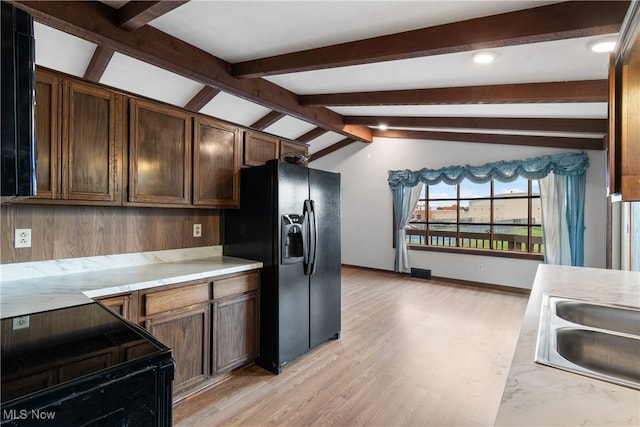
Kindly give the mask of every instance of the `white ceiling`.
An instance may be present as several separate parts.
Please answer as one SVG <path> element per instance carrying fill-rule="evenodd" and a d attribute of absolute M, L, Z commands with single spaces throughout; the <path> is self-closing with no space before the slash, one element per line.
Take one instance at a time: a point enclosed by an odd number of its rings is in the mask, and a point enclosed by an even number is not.
<path fill-rule="evenodd" d="M 549 1 L 482 1 L 355 1 L 196 1 L 192 0 L 150 22 L 152 26 L 230 63 L 351 41 L 554 3 Z M 471 60 L 472 52 L 467 52 L 264 77 L 273 83 L 299 95 L 500 84 L 607 79 L 608 54 L 595 54 L 588 49 L 589 42 L 602 37 L 587 37 L 492 49 L 498 56 L 494 64 L 476 65 Z M 577 103 L 545 104 L 474 104 L 450 105 L 329 107 L 341 115 L 523 117 L 607 118 L 607 103 Z M 200 83 L 116 52 L 99 81 L 104 84 L 182 107 L 205 86 Z M 95 44 L 36 22 L 36 61 L 39 65 L 73 75 L 82 77 L 96 48 Z M 247 127 L 272 110 L 222 91 L 199 111 Z M 315 125 L 286 115 L 264 131 L 293 140 L 313 129 Z M 310 142 L 310 154 L 344 139 L 343 135 L 329 132 Z M 123 1 L 103 1 L 116 9 L 127 2 Z"/>
<path fill-rule="evenodd" d="M 485 1 L 481 0 L 469 1 L 448 0 L 444 1 L 380 1 L 376 0 L 318 1 L 241 1 L 192 1 L 153 21 L 150 25 L 202 49 L 231 63 L 384 35 L 415 29 L 554 3 L 554 1 Z"/>
<path fill-rule="evenodd" d="M 589 50 L 588 44 L 599 37 L 589 37 L 580 39 L 573 39 L 491 49 L 498 56 L 492 64 L 477 64 L 472 61 L 473 52 L 466 52 L 322 70 L 288 74 L 264 78 L 299 94 L 309 94 L 362 91 L 372 91 L 464 86 L 601 79 L 607 76 L 608 54 L 595 54 Z"/>

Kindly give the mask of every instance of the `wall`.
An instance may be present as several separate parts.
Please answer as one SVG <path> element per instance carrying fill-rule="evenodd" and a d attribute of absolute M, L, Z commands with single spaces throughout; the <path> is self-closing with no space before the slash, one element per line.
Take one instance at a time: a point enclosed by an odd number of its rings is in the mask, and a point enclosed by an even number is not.
<path fill-rule="evenodd" d="M 221 214 L 220 210 L 192 209 L 136 208 L 80 206 L 6 205 L 0 207 L 0 264 L 117 254 L 172 249 L 212 246 L 221 244 L 220 224 Z M 16 228 L 32 228 L 32 248 L 14 249 L 14 232 Z M 192 227 L 194 223 L 202 223 L 202 238 L 192 238 Z"/>
<path fill-rule="evenodd" d="M 453 165 L 477 165 L 500 160 L 515 160 L 570 151 L 549 148 L 438 141 L 375 138 L 372 144 L 355 143 L 311 163 L 309 167 L 338 172 L 342 174 L 342 263 L 388 270 L 393 270 L 394 252 L 392 245 L 392 197 L 387 181 L 388 170 L 404 169 L 437 168 Z M 409 251 L 410 266 L 431 269 L 434 276 L 527 288 L 531 287 L 539 261 L 421 251 Z M 585 266 L 604 268 L 606 251 L 606 190 L 605 185 L 606 159 L 604 151 L 589 151 L 590 168 L 587 173 L 587 189 L 585 211 Z"/>

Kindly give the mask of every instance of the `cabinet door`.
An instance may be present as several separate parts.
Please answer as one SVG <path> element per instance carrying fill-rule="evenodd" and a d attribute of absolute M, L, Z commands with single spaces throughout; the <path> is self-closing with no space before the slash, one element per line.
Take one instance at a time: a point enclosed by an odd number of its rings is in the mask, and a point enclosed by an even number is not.
<path fill-rule="evenodd" d="M 253 360 L 258 356 L 259 331 L 258 302 L 257 292 L 250 292 L 245 294 L 224 298 L 214 303 L 215 315 L 214 323 L 216 328 L 216 355 L 215 360 L 216 372 L 228 370 Z"/>
<path fill-rule="evenodd" d="M 302 144 L 286 141 L 281 141 L 280 150 L 281 155 L 288 154 L 301 154 L 307 157 L 308 153 L 308 145 Z"/>
<path fill-rule="evenodd" d="M 205 380 L 208 375 L 209 358 L 209 319 L 210 313 L 208 304 L 197 307 L 192 307 L 179 312 L 175 312 L 169 315 L 160 315 L 149 318 L 145 321 L 145 328 L 161 342 L 172 349 L 176 367 L 174 383 L 174 395 L 178 395 L 193 386 Z"/>
<path fill-rule="evenodd" d="M 59 118 L 61 107 L 61 83 L 59 79 L 52 75 L 39 70 L 36 74 L 36 86 L 35 93 L 36 101 L 34 113 L 34 119 L 35 137 L 38 157 L 36 174 L 37 178 L 37 194 L 34 198 L 43 199 L 53 199 L 57 197 L 61 187 L 60 176 L 60 135 Z"/>
<path fill-rule="evenodd" d="M 124 318 L 128 320 L 132 320 L 131 305 L 131 301 L 132 297 L 131 294 L 127 294 L 123 295 L 119 295 L 96 299 Z"/>
<path fill-rule="evenodd" d="M 239 128 L 230 126 L 211 119 L 196 116 L 194 128 L 194 181 L 193 204 L 202 206 L 234 208 L 239 207 L 239 182 L 241 139 L 242 134 Z"/>
<path fill-rule="evenodd" d="M 629 50 L 627 61 L 622 67 L 622 89 L 621 146 L 621 194 L 623 200 L 632 201 L 640 201 L 640 32 L 633 45 Z M 637 12 L 636 20 L 640 26 L 640 12 Z"/>
<path fill-rule="evenodd" d="M 191 135 L 190 116 L 185 112 L 158 104 L 132 99 L 130 107 L 129 185 L 128 202 L 141 204 L 186 205 L 190 204 L 191 172 Z"/>
<path fill-rule="evenodd" d="M 258 166 L 263 164 L 268 160 L 279 158 L 279 140 L 276 138 L 253 132 L 248 132 L 245 134 L 244 155 L 244 165 L 249 166 Z"/>
<path fill-rule="evenodd" d="M 119 203 L 117 184 L 118 172 L 116 138 L 116 104 L 119 99 L 114 92 L 76 81 L 67 81 L 65 85 L 63 100 L 63 154 L 62 158 L 63 176 L 63 198 L 71 200 L 97 201 Z"/>
<path fill-rule="evenodd" d="M 608 173 L 607 180 L 608 196 L 620 192 L 620 154 L 619 145 L 620 131 L 618 125 L 619 104 L 621 100 L 619 83 L 620 79 L 620 73 L 615 63 L 615 58 L 613 54 L 610 58 L 608 81 L 609 86 L 608 97 L 608 113 L 609 117 L 608 122 L 607 148 L 608 152 Z"/>

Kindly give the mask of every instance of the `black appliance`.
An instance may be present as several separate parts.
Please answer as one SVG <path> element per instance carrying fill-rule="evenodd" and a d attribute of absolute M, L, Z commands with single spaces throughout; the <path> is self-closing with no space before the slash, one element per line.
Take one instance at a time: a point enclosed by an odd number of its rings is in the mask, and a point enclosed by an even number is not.
<path fill-rule="evenodd" d="M 172 425 L 172 383 L 175 369 L 171 350 L 159 342 L 143 329 L 126 321 L 98 302 L 2 320 L 2 363 L 1 414 L 0 425 L 5 426 L 152 426 L 159 427 Z"/>
<path fill-rule="evenodd" d="M 2 202 L 36 195 L 36 150 L 34 134 L 35 66 L 35 43 L 32 17 L 27 13 L 5 2 L 1 2 L 1 48 L 0 57 L 1 61 L 0 78 L 1 82 L 0 121 L 1 130 L 0 143 L 1 150 L 0 161 L 1 179 L 0 183 Z"/>
<path fill-rule="evenodd" d="M 256 364 L 276 374 L 280 373 L 285 365 L 321 343 L 339 337 L 341 329 L 341 248 L 340 225 L 340 175 L 297 165 L 272 160 L 261 166 L 243 169 L 241 173 L 241 209 L 224 211 L 224 254 L 262 261 L 260 304 L 260 354 Z"/>

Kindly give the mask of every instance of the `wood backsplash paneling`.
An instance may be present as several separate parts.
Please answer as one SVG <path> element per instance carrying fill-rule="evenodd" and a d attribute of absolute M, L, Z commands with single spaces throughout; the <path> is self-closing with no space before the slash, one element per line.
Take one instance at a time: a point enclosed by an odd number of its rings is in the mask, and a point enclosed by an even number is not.
<path fill-rule="evenodd" d="M 176 209 L 85 206 L 4 205 L 0 209 L 0 263 L 4 264 L 11 263 L 94 256 L 161 250 L 209 246 L 222 244 L 221 231 L 221 211 L 209 209 Z M 15 228 L 30 228 L 32 232 L 32 248 L 14 249 L 14 232 Z M 194 223 L 202 224 L 202 238 L 192 238 L 192 228 Z"/>

